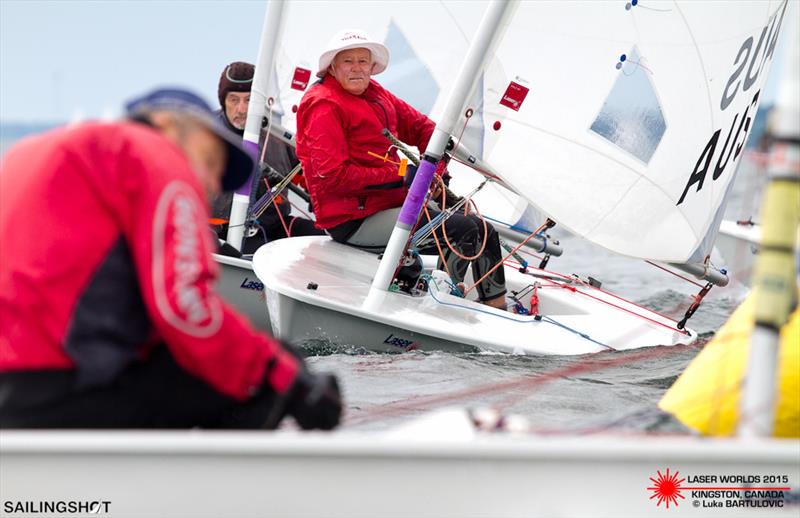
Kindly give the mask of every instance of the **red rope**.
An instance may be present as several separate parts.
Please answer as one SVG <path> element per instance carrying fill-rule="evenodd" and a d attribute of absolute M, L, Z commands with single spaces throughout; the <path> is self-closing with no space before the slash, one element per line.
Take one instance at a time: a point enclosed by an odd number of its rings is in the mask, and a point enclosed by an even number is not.
<path fill-rule="evenodd" d="M 448 266 L 438 239 L 434 231 L 432 234 L 441 260 L 446 272 L 451 279 L 453 279 L 452 275 L 449 270 Z M 428 211 L 427 204 L 422 207 L 424 207 L 425 214 L 427 218 L 429 223 L 432 222 Z"/>
<path fill-rule="evenodd" d="M 578 374 L 597 371 L 642 360 L 655 358 L 681 348 L 673 347 L 661 347 L 630 354 L 616 354 L 609 359 L 604 353 L 598 353 L 593 359 L 580 361 L 575 364 L 533 376 L 524 376 L 516 379 L 481 385 L 456 391 L 449 394 L 439 394 L 408 399 L 397 402 L 383 404 L 359 416 L 352 417 L 346 416 L 345 421 L 347 425 L 356 425 L 380 418 L 394 417 L 425 410 L 438 405 L 450 404 L 478 397 L 499 394 L 505 394 L 513 390 L 521 390 L 521 397 L 530 396 L 530 390 L 555 380 Z M 508 403 L 509 397 L 500 403 Z M 496 408 L 507 408 L 508 404 Z"/>
<path fill-rule="evenodd" d="M 311 216 L 303 210 L 293 202 L 287 196 L 287 200 L 288 199 L 291 206 L 295 209 L 307 219 L 312 220 Z"/>
<path fill-rule="evenodd" d="M 502 266 L 506 260 L 513 256 L 513 254 L 523 246 L 540 231 L 546 226 L 547 223 L 543 224 L 520 243 L 517 247 L 513 249 L 504 257 L 499 261 L 490 269 L 479 279 L 473 283 L 470 287 L 466 289 L 464 294 L 466 297 L 466 294 L 477 286 L 481 282 L 496 270 L 497 268 Z"/>
<path fill-rule="evenodd" d="M 273 202 L 272 205 L 276 211 L 278 215 L 280 221 L 283 227 L 287 237 L 290 237 L 290 229 L 285 222 L 283 216 L 280 211 L 278 205 L 278 201 L 275 196 L 271 195 L 271 188 L 267 178 L 263 178 L 265 183 L 268 191 L 269 192 Z M 265 238 L 269 236 L 265 236 Z"/>
<path fill-rule="evenodd" d="M 646 260 L 645 262 L 657 268 L 667 272 L 698 287 L 702 288 L 704 285 L 698 283 L 686 277 L 657 264 Z"/>
<path fill-rule="evenodd" d="M 460 258 L 467 261 L 472 261 L 480 257 L 484 252 L 487 241 L 487 236 L 488 228 L 486 220 L 478 215 L 483 223 L 484 235 L 481 246 L 477 253 L 473 256 L 466 256 L 461 254 L 450 242 L 446 233 L 445 222 L 442 222 L 441 228 L 446 244 L 451 251 Z M 442 197 L 441 206 L 443 212 L 446 208 L 446 196 L 442 180 L 439 177 L 438 181 L 442 182 L 441 192 L 442 190 Z"/>
<path fill-rule="evenodd" d="M 546 273 L 552 275 L 568 280 L 575 281 L 586 287 L 594 289 L 614 298 L 622 301 L 639 309 L 653 314 L 677 324 L 677 320 L 655 311 L 610 292 L 604 290 L 600 288 L 596 288 L 588 284 L 576 277 L 570 277 L 557 272 L 547 270 L 537 269 Z M 684 330 L 680 330 L 644 316 L 610 302 L 593 296 L 585 292 L 571 286 L 560 284 L 550 279 L 542 279 L 543 281 L 548 282 L 555 286 L 571 290 L 611 306 L 662 326 L 672 330 L 678 331 L 684 334 L 689 334 Z M 517 270 L 521 265 L 512 261 L 504 261 Z"/>
<path fill-rule="evenodd" d="M 555 286 L 567 289 L 593 299 L 599 302 L 604 303 L 614 308 L 668 329 L 680 332 L 685 335 L 690 335 L 687 331 L 678 329 L 677 326 L 673 327 L 625 308 L 599 298 L 573 287 L 560 284 L 553 282 Z M 653 311 L 626 300 L 617 297 L 643 310 L 651 312 Z M 676 321 L 664 315 L 653 312 L 661 317 L 674 322 Z"/>

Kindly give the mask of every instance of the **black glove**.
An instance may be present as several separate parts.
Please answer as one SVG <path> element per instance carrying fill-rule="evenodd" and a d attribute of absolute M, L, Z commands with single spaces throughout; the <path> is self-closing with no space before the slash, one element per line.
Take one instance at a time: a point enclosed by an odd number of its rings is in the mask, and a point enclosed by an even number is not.
<path fill-rule="evenodd" d="M 262 174 L 267 180 L 270 186 L 273 187 L 283 180 L 285 176 L 280 173 L 266 164 L 262 164 Z"/>
<path fill-rule="evenodd" d="M 333 374 L 327 373 L 314 374 L 303 368 L 300 372 L 290 393 L 285 412 L 293 417 L 301 428 L 305 430 L 319 429 L 324 430 L 331 430 L 339 424 L 342 411 L 341 395 L 337 380 Z"/>
<path fill-rule="evenodd" d="M 305 430 L 317 429 L 326 430 L 331 430 L 339 424 L 342 411 L 341 395 L 337 379 L 333 374 L 327 373 L 314 374 L 307 369 L 303 355 L 296 347 L 286 343 L 282 343 L 284 349 L 296 357 L 299 363 L 299 371 L 294 384 L 289 392 L 285 409 L 285 413 L 294 417 L 299 426 Z"/>

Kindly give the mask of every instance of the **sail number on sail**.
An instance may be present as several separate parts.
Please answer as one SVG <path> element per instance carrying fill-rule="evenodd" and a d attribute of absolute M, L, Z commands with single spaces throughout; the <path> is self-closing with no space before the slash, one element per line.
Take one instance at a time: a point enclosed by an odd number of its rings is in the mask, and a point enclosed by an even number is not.
<path fill-rule="evenodd" d="M 745 39 L 739 48 L 733 61 L 734 68 L 721 95 L 719 108 L 723 112 L 728 108 L 740 92 L 747 92 L 756 82 L 768 61 L 772 59 L 788 2 L 784 0 L 783 5 L 777 9 L 762 29 L 755 48 L 752 47 L 756 39 L 752 35 Z M 760 89 L 753 96 L 751 101 L 744 109 L 742 113 L 735 113 L 726 138 L 718 153 L 717 150 L 723 128 L 719 128 L 711 135 L 698 159 L 679 200 L 676 205 L 683 203 L 691 186 L 697 184 L 696 192 L 700 191 L 703 187 L 706 176 L 712 163 L 712 157 L 718 157 L 711 177 L 716 181 L 725 171 L 728 165 L 735 163 L 743 148 L 754 116 L 757 111 Z M 729 160 L 733 153 L 733 161 Z"/>

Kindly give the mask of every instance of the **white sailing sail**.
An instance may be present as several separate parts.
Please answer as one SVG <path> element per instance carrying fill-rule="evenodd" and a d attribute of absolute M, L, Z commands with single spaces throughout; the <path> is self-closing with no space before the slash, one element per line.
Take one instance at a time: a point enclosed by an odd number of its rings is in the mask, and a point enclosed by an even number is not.
<path fill-rule="evenodd" d="M 277 78 L 269 93 L 264 92 L 264 98 L 273 99 L 272 111 L 283 127 L 293 134 L 296 128 L 295 112 L 305 91 L 315 82 L 319 54 L 335 31 L 349 27 L 367 29 L 373 37 L 384 42 L 391 52 L 391 66 L 376 78 L 382 85 L 434 120 L 438 120 L 469 43 L 477 28 L 486 6 L 487 1 L 433 1 L 415 2 L 350 0 L 338 2 L 314 1 L 286 5 L 281 41 L 276 58 Z M 541 224 L 541 217 L 537 214 L 534 222 L 528 215 L 532 210 L 528 203 L 502 187 L 490 184 L 474 197 L 479 207 L 494 219 L 528 228 Z M 476 156 L 483 157 L 484 131 L 482 108 L 483 89 L 479 88 L 470 104 L 475 112 L 468 123 L 456 137 Z M 481 179 L 470 173 L 467 167 L 452 163 L 450 169 L 454 175 L 454 191 L 464 193 L 471 191 Z"/>
<path fill-rule="evenodd" d="M 377 40 L 385 41 L 391 52 L 392 67 L 375 79 L 424 113 L 434 115 L 443 109 L 443 94 L 452 82 L 471 38 L 479 23 L 487 2 L 411 2 L 391 1 L 369 2 L 349 0 L 336 2 L 307 1 L 297 4 L 287 3 L 283 24 L 284 28 L 276 61 L 278 79 L 277 90 L 271 94 L 284 110 L 282 125 L 292 132 L 295 127 L 295 110 L 306 89 L 315 82 L 319 56 L 334 33 L 347 27 L 365 29 Z M 421 30 L 420 24 L 427 20 L 436 20 L 425 30 Z"/>
<path fill-rule="evenodd" d="M 614 2 L 491 2 L 442 101 L 441 116 L 432 108 L 437 126 L 427 152 L 437 161 L 450 137 L 458 138 L 472 124 L 479 124 L 484 162 L 527 200 L 572 231 L 619 254 L 677 263 L 702 260 L 710 248 L 772 57 L 786 8 L 787 2 L 740 1 L 728 3 L 632 2 L 627 5 Z M 344 342 L 383 349 L 386 335 L 405 334 L 408 344 L 440 350 L 469 344 L 481 349 L 543 354 L 579 354 L 607 347 L 622 349 L 692 341 L 696 335 L 628 303 L 618 305 L 599 291 L 559 297 L 572 291 L 543 290 L 533 311 L 551 318 L 524 337 L 515 332 L 514 323 L 499 323 L 497 315 L 471 300 L 444 300 L 431 292 L 431 301 L 386 291 L 407 241 L 415 209 L 432 171 L 430 160 L 417 176 L 412 190 L 377 269 L 372 255 L 323 239 L 285 240 L 267 244 L 254 256 L 254 268 L 267 290 L 273 330 L 284 339 L 301 340 L 317 336 L 319 321 L 328 335 Z M 507 265 L 506 278 L 510 293 L 522 293 L 535 283 Z M 305 76 L 310 81 L 318 51 L 303 49 L 310 54 Z M 297 58 L 292 58 L 292 79 L 297 80 Z M 440 66 L 452 71 L 456 64 L 444 61 Z M 291 95 L 299 100 L 307 84 Z"/>
<path fill-rule="evenodd" d="M 771 61 L 786 9 L 787 1 L 687 2 L 540 2 L 522 2 L 499 46 L 483 84 L 485 140 L 484 156 L 525 198 L 573 232 L 615 252 L 630 256 L 680 263 L 702 260 L 709 253 L 727 191 L 733 180 Z"/>

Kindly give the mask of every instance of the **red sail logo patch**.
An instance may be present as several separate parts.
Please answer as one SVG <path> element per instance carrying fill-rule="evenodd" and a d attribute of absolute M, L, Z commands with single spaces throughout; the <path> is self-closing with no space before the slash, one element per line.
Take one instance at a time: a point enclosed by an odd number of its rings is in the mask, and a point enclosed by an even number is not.
<path fill-rule="evenodd" d="M 511 81 L 501 99 L 500 104 L 518 112 L 529 91 L 527 87 L 521 85 L 513 81 Z"/>
<path fill-rule="evenodd" d="M 293 78 L 291 84 L 291 88 L 297 90 L 304 91 L 307 86 L 311 76 L 311 70 L 300 67 L 296 67 L 294 73 Z"/>

